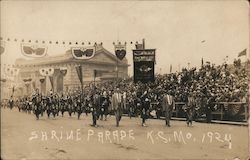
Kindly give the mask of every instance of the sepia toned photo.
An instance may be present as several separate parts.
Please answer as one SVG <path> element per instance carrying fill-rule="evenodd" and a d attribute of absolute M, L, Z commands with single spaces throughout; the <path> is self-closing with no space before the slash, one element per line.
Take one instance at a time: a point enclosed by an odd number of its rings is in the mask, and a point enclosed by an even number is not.
<path fill-rule="evenodd" d="M 121 1 L 109 1 L 103 0 L 97 1 L 63 0 L 44 1 L 40 0 L 33 1 L 27 0 L 0 0 L 0 6 L 1 74 L 0 78 L 1 141 L 1 159 L 8 160 L 145 160 L 250 160 L 250 120 L 249 116 L 250 100 L 250 54 L 249 50 L 250 40 L 250 9 L 248 0 L 216 0 L 212 1 L 204 0 L 187 0 L 139 1 L 135 0 Z"/>

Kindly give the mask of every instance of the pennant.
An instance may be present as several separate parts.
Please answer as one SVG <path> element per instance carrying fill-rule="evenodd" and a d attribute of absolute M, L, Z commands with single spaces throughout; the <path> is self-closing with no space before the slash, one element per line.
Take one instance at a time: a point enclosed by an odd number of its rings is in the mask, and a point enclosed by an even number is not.
<path fill-rule="evenodd" d="M 5 41 L 2 41 L 1 39 L 0 44 L 0 55 L 4 53 L 5 51 Z"/>
<path fill-rule="evenodd" d="M 119 43 L 120 44 L 115 45 L 117 44 L 114 44 L 116 57 L 121 60 L 126 56 L 126 44 L 123 45 Z"/>
<path fill-rule="evenodd" d="M 40 83 L 44 83 L 45 82 L 45 78 L 41 78 L 40 81 Z"/>
<path fill-rule="evenodd" d="M 88 59 L 92 58 L 95 54 L 95 47 L 93 46 L 90 46 L 86 47 L 73 47 L 71 48 L 72 56 L 76 59 Z"/>
<path fill-rule="evenodd" d="M 40 69 L 39 70 L 40 74 L 43 76 L 52 76 L 54 73 L 54 68 L 42 68 Z"/>
<path fill-rule="evenodd" d="M 26 83 L 27 83 L 33 80 L 31 79 L 33 78 L 27 78 L 22 80 Z"/>
<path fill-rule="evenodd" d="M 47 47 L 43 45 L 39 45 L 35 44 L 36 45 L 31 44 L 27 44 L 23 43 L 21 45 L 21 50 L 23 55 L 29 57 L 37 58 L 41 58 L 45 56 L 46 56 L 47 52 Z"/>
<path fill-rule="evenodd" d="M 248 55 L 247 54 L 246 49 L 245 49 L 239 53 L 238 56 L 239 57 Z"/>
<path fill-rule="evenodd" d="M 67 73 L 67 67 L 61 67 L 60 70 L 60 72 L 64 77 Z"/>
<path fill-rule="evenodd" d="M 53 76 L 49 76 L 50 84 L 51 82 L 52 91 L 54 91 L 54 85 L 53 80 Z"/>
<path fill-rule="evenodd" d="M 82 71 L 82 67 L 80 65 L 75 67 L 77 72 L 77 74 L 81 84 L 83 84 Z"/>

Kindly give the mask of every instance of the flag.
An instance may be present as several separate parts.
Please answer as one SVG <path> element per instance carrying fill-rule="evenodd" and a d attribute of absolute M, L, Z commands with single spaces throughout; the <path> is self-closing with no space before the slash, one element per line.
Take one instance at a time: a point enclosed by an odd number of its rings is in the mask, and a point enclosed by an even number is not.
<path fill-rule="evenodd" d="M 53 76 L 49 76 L 50 84 L 51 82 L 52 91 L 54 91 L 54 85 L 53 80 Z"/>
<path fill-rule="evenodd" d="M 170 66 L 170 73 L 172 73 L 172 63 Z"/>
<path fill-rule="evenodd" d="M 202 57 L 201 64 L 203 67 L 204 62 Z"/>
<path fill-rule="evenodd" d="M 246 56 L 247 52 L 246 53 L 246 49 L 245 49 L 239 53 L 238 56 L 238 57 L 245 56 Z"/>
<path fill-rule="evenodd" d="M 82 68 L 80 64 L 79 66 L 77 66 L 75 67 L 77 72 L 78 77 L 82 86 L 83 83 L 82 72 Z"/>

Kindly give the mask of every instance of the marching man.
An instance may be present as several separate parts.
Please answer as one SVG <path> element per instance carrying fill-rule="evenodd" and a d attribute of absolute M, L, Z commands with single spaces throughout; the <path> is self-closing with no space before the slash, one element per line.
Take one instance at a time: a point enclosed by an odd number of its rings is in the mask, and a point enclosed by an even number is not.
<path fill-rule="evenodd" d="M 172 115 L 172 111 L 174 107 L 174 99 L 172 95 L 171 96 L 171 91 L 168 91 L 168 93 L 163 95 L 162 104 L 162 111 L 165 112 L 165 118 L 166 126 L 170 127 L 170 120 Z"/>
<path fill-rule="evenodd" d="M 116 118 L 116 124 L 117 128 L 119 125 L 120 119 L 121 121 L 122 111 L 122 102 L 121 104 L 122 100 L 122 94 L 120 92 L 119 88 L 117 88 L 112 97 L 112 108 L 114 111 Z"/>

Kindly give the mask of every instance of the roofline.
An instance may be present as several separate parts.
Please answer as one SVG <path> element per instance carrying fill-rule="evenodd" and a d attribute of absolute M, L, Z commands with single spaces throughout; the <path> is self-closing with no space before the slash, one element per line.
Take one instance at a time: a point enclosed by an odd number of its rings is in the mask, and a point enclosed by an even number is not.
<path fill-rule="evenodd" d="M 112 63 L 104 62 L 92 62 L 91 59 L 83 60 L 78 60 L 73 58 L 73 57 L 70 52 L 71 57 L 67 57 L 67 52 L 70 51 L 71 53 L 71 50 L 67 50 L 65 54 L 50 56 L 46 57 L 46 60 L 42 61 L 35 62 L 34 63 L 32 59 L 29 60 L 23 59 L 21 60 L 24 62 L 18 63 L 16 59 L 15 65 L 29 66 L 36 65 L 34 66 L 41 65 L 48 65 L 60 63 L 71 62 L 79 62 L 84 61 L 84 63 L 93 64 L 93 63 L 106 64 L 113 65 Z M 97 50 L 95 54 L 97 55 L 103 52 L 100 51 L 104 51 L 107 55 L 108 56 L 112 59 L 118 62 L 118 66 L 130 66 L 130 65 L 119 59 L 114 55 L 103 47 L 101 49 Z M 52 58 L 61 57 L 59 56 L 64 56 L 64 59 L 58 60 L 53 60 L 53 62 L 50 62 L 49 59 Z"/>

